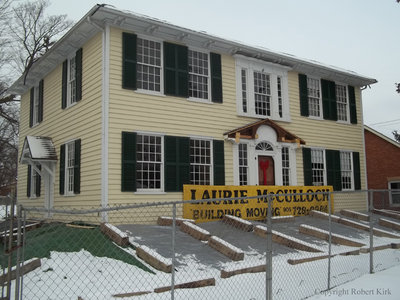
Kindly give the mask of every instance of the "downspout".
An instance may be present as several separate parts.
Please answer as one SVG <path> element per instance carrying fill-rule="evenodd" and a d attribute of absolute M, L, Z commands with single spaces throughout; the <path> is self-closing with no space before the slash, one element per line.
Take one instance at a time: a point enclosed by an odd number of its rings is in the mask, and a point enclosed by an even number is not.
<path fill-rule="evenodd" d="M 364 154 L 364 158 L 363 160 L 364 164 L 364 168 L 365 184 L 366 190 L 368 190 L 368 182 L 367 169 L 366 152 L 365 137 L 364 118 L 363 106 L 362 99 L 362 90 L 364 89 L 367 87 L 365 87 L 362 89 L 360 87 L 360 100 L 361 120 L 362 123 L 361 123 L 363 148 Z M 367 212 L 369 208 L 368 197 L 369 199 L 369 194 L 367 191 L 366 209 Z"/>
<path fill-rule="evenodd" d="M 104 208 L 108 207 L 108 183 L 109 181 L 108 166 L 109 148 L 108 150 L 109 132 L 108 133 L 109 125 L 109 66 L 110 44 L 110 28 L 107 23 L 104 28 L 93 22 L 89 16 L 87 19 L 89 23 L 101 31 L 102 31 L 102 104 L 101 127 L 101 207 Z M 108 221 L 108 216 L 107 212 L 102 212 L 101 218 L 103 223 Z"/>

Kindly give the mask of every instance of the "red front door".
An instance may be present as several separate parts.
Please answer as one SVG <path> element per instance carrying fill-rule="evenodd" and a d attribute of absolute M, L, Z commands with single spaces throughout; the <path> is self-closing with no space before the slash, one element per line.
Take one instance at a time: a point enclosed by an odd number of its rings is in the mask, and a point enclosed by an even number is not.
<path fill-rule="evenodd" d="M 275 185 L 274 170 L 274 161 L 272 157 L 268 156 L 258 156 L 259 184 L 260 185 Z"/>

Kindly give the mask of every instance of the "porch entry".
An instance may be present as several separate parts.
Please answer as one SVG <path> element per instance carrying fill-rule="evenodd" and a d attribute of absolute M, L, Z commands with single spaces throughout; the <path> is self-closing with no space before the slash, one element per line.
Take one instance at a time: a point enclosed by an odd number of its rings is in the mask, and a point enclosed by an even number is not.
<path fill-rule="evenodd" d="M 275 183 L 274 160 L 272 156 L 259 155 L 258 158 L 258 184 L 261 185 L 275 185 Z"/>

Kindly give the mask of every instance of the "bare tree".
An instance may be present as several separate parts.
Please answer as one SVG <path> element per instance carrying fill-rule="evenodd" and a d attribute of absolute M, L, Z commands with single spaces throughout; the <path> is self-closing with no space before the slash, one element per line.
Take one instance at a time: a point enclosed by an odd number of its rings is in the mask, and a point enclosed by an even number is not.
<path fill-rule="evenodd" d="M 394 135 L 394 139 L 399 143 L 400 143 L 400 132 L 399 134 L 397 130 L 395 130 L 391 133 Z"/>

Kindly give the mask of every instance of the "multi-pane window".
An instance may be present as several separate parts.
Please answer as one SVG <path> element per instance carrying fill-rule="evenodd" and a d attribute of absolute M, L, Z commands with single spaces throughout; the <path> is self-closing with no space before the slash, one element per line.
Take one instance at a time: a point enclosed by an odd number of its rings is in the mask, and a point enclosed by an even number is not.
<path fill-rule="evenodd" d="M 66 194 L 73 194 L 74 192 L 74 176 L 75 156 L 75 143 L 73 142 L 69 142 L 71 143 L 66 144 L 66 158 L 65 163 L 66 161 L 66 166 L 65 171 L 66 169 L 66 174 L 65 178 L 66 182 L 65 186 L 66 188 Z"/>
<path fill-rule="evenodd" d="M 343 121 L 348 121 L 348 105 L 347 94 L 347 90 L 346 86 L 342 85 L 336 84 L 336 94 L 337 112 L 337 116 L 338 120 Z"/>
<path fill-rule="evenodd" d="M 189 96 L 194 98 L 207 99 L 209 98 L 209 93 L 208 89 L 209 85 L 208 81 L 209 73 L 209 63 L 208 54 L 191 50 L 188 51 L 189 73 Z"/>
<path fill-rule="evenodd" d="M 290 185 L 290 167 L 289 152 L 289 148 L 287 147 L 282 147 L 282 183 L 285 187 L 286 186 Z"/>
<path fill-rule="evenodd" d="M 137 157 L 136 182 L 138 190 L 157 190 L 161 189 L 162 167 L 163 160 L 162 159 L 162 136 L 146 135 L 142 135 L 138 134 L 137 137 L 136 153 Z"/>
<path fill-rule="evenodd" d="M 340 152 L 340 158 L 341 178 L 341 184 L 342 190 L 347 190 L 352 189 L 353 176 L 352 165 L 352 161 L 351 156 L 352 158 L 352 153 L 350 152 Z"/>
<path fill-rule="evenodd" d="M 137 88 L 140 89 L 159 92 L 161 91 L 161 43 L 149 40 L 138 38 L 137 41 Z"/>
<path fill-rule="evenodd" d="M 282 80 L 280 76 L 278 76 L 277 79 L 277 84 L 278 102 L 278 112 L 280 117 L 282 118 L 283 116 L 283 109 L 282 92 Z"/>
<path fill-rule="evenodd" d="M 320 80 L 308 77 L 307 78 L 308 99 L 309 109 L 309 115 L 312 116 L 317 117 L 321 117 L 321 95 L 320 84 Z"/>
<path fill-rule="evenodd" d="M 39 88 L 37 85 L 35 88 L 34 86 L 34 91 L 33 108 L 33 112 L 32 117 L 33 117 L 32 121 L 32 125 L 37 125 L 35 124 L 39 123 Z"/>
<path fill-rule="evenodd" d="M 212 184 L 211 179 L 212 171 L 211 142 L 210 140 L 196 139 L 190 139 L 190 172 L 191 184 L 202 185 L 208 185 Z"/>
<path fill-rule="evenodd" d="M 270 76 L 262 72 L 254 71 L 254 88 L 255 108 L 255 112 L 257 115 L 270 116 L 271 112 L 271 97 Z"/>
<path fill-rule="evenodd" d="M 390 200 L 391 204 L 395 204 L 400 205 L 400 181 L 392 181 L 394 182 L 389 182 L 390 196 Z"/>
<path fill-rule="evenodd" d="M 325 184 L 325 167 L 324 150 L 318 149 L 311 149 L 311 157 L 312 177 L 312 184 L 315 186 L 320 186 Z"/>
<path fill-rule="evenodd" d="M 238 146 L 239 146 L 238 151 L 239 149 L 239 185 L 247 185 L 248 183 L 248 153 L 247 144 L 240 143 Z"/>
<path fill-rule="evenodd" d="M 67 104 L 68 106 L 74 103 L 76 103 L 76 56 L 75 56 L 68 60 L 68 80 L 67 99 Z"/>
<path fill-rule="evenodd" d="M 242 109 L 245 114 L 247 111 L 247 73 L 246 69 L 241 69 L 241 86 L 242 104 Z"/>

